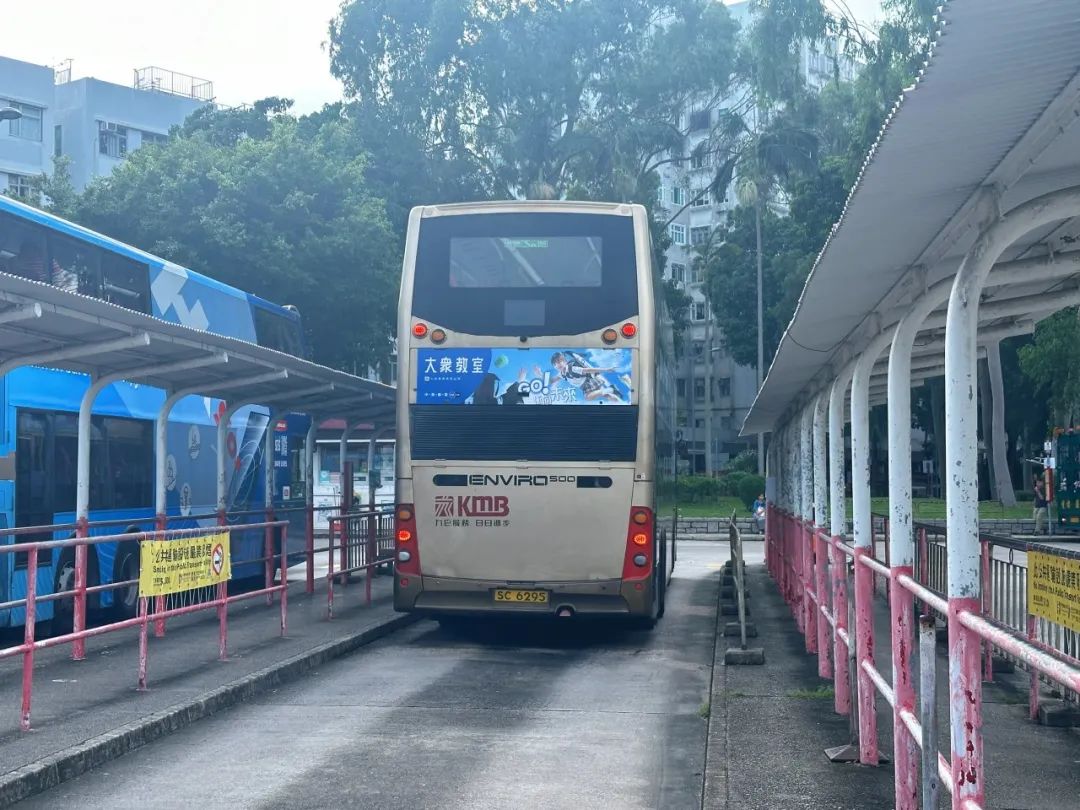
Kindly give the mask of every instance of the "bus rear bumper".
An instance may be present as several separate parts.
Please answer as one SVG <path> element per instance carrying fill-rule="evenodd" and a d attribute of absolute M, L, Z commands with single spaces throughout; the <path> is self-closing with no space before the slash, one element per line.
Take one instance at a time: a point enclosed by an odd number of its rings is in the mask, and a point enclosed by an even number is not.
<path fill-rule="evenodd" d="M 421 578 L 411 577 L 407 586 L 402 586 L 400 580 L 395 580 L 394 602 L 396 611 L 435 614 L 500 614 L 553 616 L 568 607 L 574 616 L 645 617 L 651 615 L 653 598 L 651 581 L 631 582 L 612 580 L 582 582 L 534 583 L 529 584 L 425 577 Z M 494 590 L 507 588 L 547 591 L 546 604 L 494 602 Z"/>

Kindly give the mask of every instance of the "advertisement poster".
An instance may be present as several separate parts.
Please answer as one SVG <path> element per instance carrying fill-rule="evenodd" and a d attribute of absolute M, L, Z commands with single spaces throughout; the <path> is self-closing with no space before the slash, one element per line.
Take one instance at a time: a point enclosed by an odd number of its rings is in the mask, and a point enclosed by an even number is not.
<path fill-rule="evenodd" d="M 416 376 L 416 404 L 499 405 L 627 405 L 631 403 L 632 380 L 631 351 L 624 349 L 545 348 L 509 349 L 418 349 Z"/>

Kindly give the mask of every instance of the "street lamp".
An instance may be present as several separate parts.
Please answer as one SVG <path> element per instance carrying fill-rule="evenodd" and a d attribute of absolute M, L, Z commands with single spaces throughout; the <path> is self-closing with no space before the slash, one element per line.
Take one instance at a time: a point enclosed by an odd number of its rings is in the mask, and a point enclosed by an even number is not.
<path fill-rule="evenodd" d="M 18 109 L 11 107 L 0 107 L 0 121 L 11 120 L 16 120 L 21 118 L 22 114 Z"/>

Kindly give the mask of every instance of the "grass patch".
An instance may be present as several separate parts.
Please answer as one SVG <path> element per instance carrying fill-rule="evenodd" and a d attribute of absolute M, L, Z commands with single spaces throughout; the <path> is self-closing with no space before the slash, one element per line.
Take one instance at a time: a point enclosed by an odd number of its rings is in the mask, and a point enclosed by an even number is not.
<path fill-rule="evenodd" d="M 832 685 L 824 685 L 811 689 L 800 689 L 789 692 L 786 696 L 798 699 L 813 700 L 820 700 L 833 699 L 835 694 Z"/>
<path fill-rule="evenodd" d="M 751 513 L 737 497 L 723 497 L 707 503 L 684 503 L 679 505 L 679 515 L 684 518 L 728 518 L 734 509 L 739 517 L 748 517 Z M 1018 519 L 1031 518 L 1032 508 L 1030 503 L 1021 503 L 1012 508 L 1006 508 L 996 501 L 984 501 L 979 504 L 980 519 Z M 941 499 L 919 498 L 913 501 L 913 517 L 917 520 L 946 519 L 945 501 Z M 886 497 L 872 498 L 872 512 L 879 514 L 888 514 L 889 505 Z M 670 515 L 672 503 L 662 503 L 659 508 L 662 516 Z M 852 503 L 849 497 L 846 504 L 848 518 L 852 518 Z"/>
<path fill-rule="evenodd" d="M 699 716 L 703 719 L 708 719 L 711 714 L 711 703 L 707 701 L 702 703 L 698 711 Z"/>

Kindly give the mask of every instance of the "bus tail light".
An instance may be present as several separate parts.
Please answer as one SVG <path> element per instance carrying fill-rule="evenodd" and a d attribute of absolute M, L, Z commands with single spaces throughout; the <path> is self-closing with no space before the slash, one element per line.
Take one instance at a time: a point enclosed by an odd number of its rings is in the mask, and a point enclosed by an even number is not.
<path fill-rule="evenodd" d="M 412 504 L 402 504 L 397 507 L 395 514 L 396 558 L 396 572 L 400 577 L 420 576 L 420 566 L 417 542 L 415 513 Z"/>
<path fill-rule="evenodd" d="M 428 328 L 426 324 L 421 322 L 418 322 L 413 325 L 412 330 L 413 335 L 417 338 L 423 338 L 427 336 Z"/>
<path fill-rule="evenodd" d="M 653 550 L 654 520 L 652 510 L 644 507 L 632 507 L 629 521 L 622 580 L 646 580 L 652 575 L 653 561 Z"/>
<path fill-rule="evenodd" d="M 601 336 L 603 341 L 608 344 L 612 344 L 615 343 L 618 337 L 618 334 L 615 329 L 609 329 L 604 330 Z"/>
<path fill-rule="evenodd" d="M 621 328 L 622 335 L 628 339 L 633 338 L 637 333 L 637 328 L 635 324 L 631 322 L 626 322 Z"/>
<path fill-rule="evenodd" d="M 439 328 L 432 330 L 430 337 L 433 343 L 438 344 L 445 342 L 447 336 L 445 331 Z"/>

